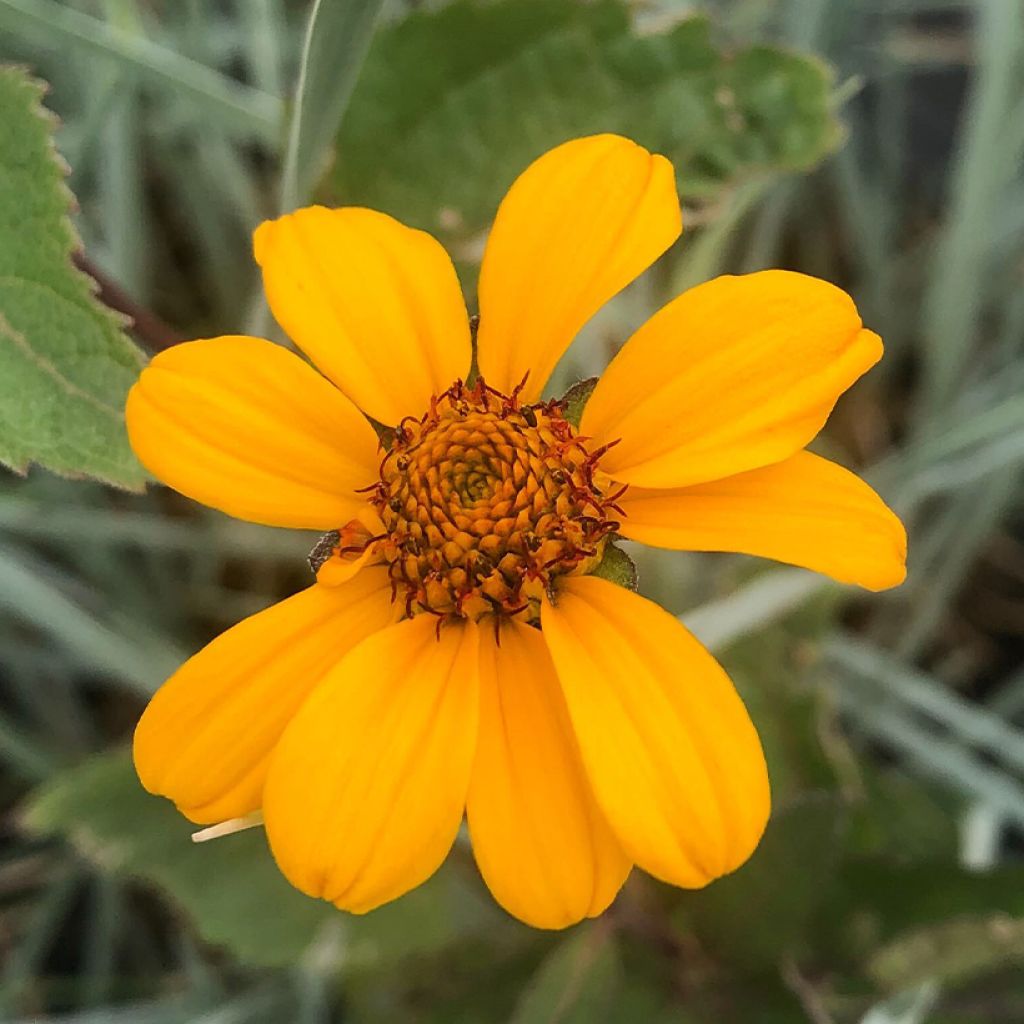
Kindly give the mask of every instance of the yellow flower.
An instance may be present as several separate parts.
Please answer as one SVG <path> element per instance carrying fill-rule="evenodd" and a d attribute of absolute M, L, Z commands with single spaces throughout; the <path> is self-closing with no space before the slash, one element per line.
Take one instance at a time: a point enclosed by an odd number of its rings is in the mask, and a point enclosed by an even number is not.
<path fill-rule="evenodd" d="M 591 573 L 612 533 L 664 548 L 761 554 L 876 590 L 898 584 L 904 576 L 905 532 L 874 492 L 846 470 L 802 449 L 819 432 L 838 396 L 880 358 L 882 348 L 844 292 L 820 280 L 779 270 L 713 280 L 673 300 L 628 340 L 592 393 L 577 432 L 559 403 L 539 400 L 551 371 L 586 320 L 673 244 L 682 229 L 672 166 L 626 139 L 607 134 L 566 143 L 540 158 L 517 180 L 500 207 L 482 262 L 475 384 L 470 323 L 452 263 L 435 239 L 372 210 L 307 208 L 260 226 L 254 244 L 277 321 L 316 366 L 265 340 L 233 336 L 184 343 L 155 357 L 128 397 L 127 418 L 132 444 L 145 466 L 179 492 L 235 516 L 277 526 L 330 531 L 314 586 L 236 625 L 188 661 L 155 696 L 135 732 L 135 760 L 142 782 L 200 824 L 262 812 L 273 855 L 294 886 L 353 912 L 366 912 L 424 882 L 444 861 L 465 814 L 480 871 L 499 904 L 529 924 L 556 929 L 605 910 L 634 864 L 668 883 L 696 888 L 738 867 L 755 849 L 769 814 L 769 785 L 757 733 L 725 673 L 678 621 L 655 604 Z"/>

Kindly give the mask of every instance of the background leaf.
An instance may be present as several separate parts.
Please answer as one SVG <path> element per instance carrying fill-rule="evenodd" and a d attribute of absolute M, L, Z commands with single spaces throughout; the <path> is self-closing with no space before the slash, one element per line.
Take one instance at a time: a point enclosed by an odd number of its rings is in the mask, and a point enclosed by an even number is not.
<path fill-rule="evenodd" d="M 707 200 L 739 176 L 756 171 L 810 166 L 840 137 L 829 104 L 829 75 L 820 62 L 763 46 L 727 54 L 713 44 L 707 19 L 690 18 L 659 34 L 636 34 L 625 3 L 609 0 L 581 4 L 566 0 L 459 0 L 437 11 L 416 13 L 377 36 L 338 138 L 342 158 L 325 189 L 329 198 L 381 208 L 408 222 L 457 241 L 485 228 L 513 177 L 543 151 L 572 137 L 606 131 L 622 132 L 674 160 L 683 198 Z"/>
<path fill-rule="evenodd" d="M 1018 966 L 1024 962 L 1024 920 L 1001 914 L 987 917 L 975 916 L 949 920 L 907 934 L 882 947 L 871 958 L 867 970 L 881 985 L 895 989 L 921 984 L 935 978 L 957 983 L 1013 965 Z"/>
<path fill-rule="evenodd" d="M 0 23 L 42 39 L 58 39 L 63 46 L 80 48 L 94 58 L 108 58 L 147 81 L 185 97 L 199 109 L 201 116 L 213 119 L 236 135 L 276 140 L 280 130 L 282 107 L 278 99 L 213 71 L 172 50 L 153 43 L 136 33 L 127 32 L 113 22 L 126 20 L 123 16 L 110 22 L 91 17 L 70 5 L 52 0 L 0 0 Z"/>
<path fill-rule="evenodd" d="M 733 874 L 696 893 L 685 895 L 681 903 L 679 921 L 691 927 L 710 949 L 751 970 L 771 969 L 786 957 L 801 952 L 808 923 L 823 900 L 839 859 L 844 811 L 836 799 L 826 796 L 775 811 L 755 857 Z"/>
<path fill-rule="evenodd" d="M 70 199 L 50 136 L 54 124 L 41 107 L 42 87 L 15 68 L 0 68 L 0 461 L 23 473 L 33 461 L 64 475 L 88 475 L 129 488 L 140 488 L 145 476 L 129 448 L 123 420 L 124 399 L 144 360 L 122 331 L 118 319 L 94 299 L 92 281 L 72 266 L 71 256 L 78 243 L 68 215 Z"/>
<path fill-rule="evenodd" d="M 578 927 L 570 937 L 561 942 L 543 962 L 525 990 L 522 998 L 509 1024 L 596 1024 L 607 1019 L 607 1009 L 620 982 L 621 969 L 616 941 L 606 924 L 589 922 Z"/>
<path fill-rule="evenodd" d="M 596 1014 L 608 1024 L 809 1024 L 895 1024 L 1003 1024 L 1024 1019 L 1024 972 L 997 952 L 966 972 L 927 935 L 953 921 L 982 923 L 970 943 L 987 945 L 986 926 L 1023 917 L 1019 802 L 1022 774 L 1012 734 L 1024 728 L 1024 677 L 1020 663 L 1024 457 L 1024 189 L 1022 185 L 1024 30 L 1020 5 L 974 0 L 702 0 L 713 29 L 701 39 L 682 0 L 393 0 L 345 125 L 325 197 L 341 202 L 385 200 L 445 235 L 465 265 L 477 260 L 493 207 L 523 161 L 570 133 L 618 128 L 667 150 L 684 172 L 686 235 L 660 264 L 601 311 L 563 362 L 550 394 L 600 372 L 630 333 L 678 290 L 716 275 L 784 266 L 840 284 L 886 343 L 886 358 L 838 403 L 820 451 L 863 470 L 909 525 L 911 575 L 897 592 L 867 596 L 794 569 L 766 567 L 741 556 L 669 553 L 622 544 L 639 567 L 642 592 L 681 616 L 724 659 L 764 737 L 779 824 L 795 809 L 836 805 L 840 854 L 790 842 L 793 860 L 756 890 L 759 930 L 777 917 L 785 964 L 761 937 L 726 940 L 739 896 L 688 914 L 693 897 L 634 872 L 609 914 L 615 982 Z M 205 880 L 174 811 L 137 791 L 128 769 L 107 795 L 142 827 L 175 829 L 146 865 L 108 869 L 96 852 L 142 841 L 131 823 L 104 823 L 66 774 L 100 748 L 123 745 L 151 690 L 189 653 L 244 616 L 308 584 L 308 538 L 227 519 L 163 489 L 136 495 L 40 472 L 0 481 L 0 802 L 2 806 L 0 1019 L 15 1022 L 207 1024 L 479 1024 L 510 1020 L 544 964 L 577 935 L 532 932 L 487 907 L 464 841 L 422 905 L 402 900 L 376 945 L 359 938 L 374 921 L 315 916 L 310 946 L 291 909 L 282 914 L 282 947 L 303 952 L 281 967 L 266 936 L 251 937 L 267 854 L 257 832 L 208 846 Z M 247 314 L 261 298 L 250 230 L 279 209 L 281 146 L 311 0 L 154 3 L 143 0 L 0 0 L 0 56 L 46 78 L 89 262 L 184 338 L 246 330 Z M 61 814 L 79 843 L 20 827 L 24 809 L 60 785 L 74 795 Z M 842 112 L 846 144 L 806 174 L 779 173 L 839 135 L 833 110 Z M 203 896 L 235 875 L 255 879 L 252 895 Z M 925 935 L 924 956 L 875 959 Z M 188 885 L 167 862 L 174 851 L 190 858 Z M 788 845 L 770 834 L 757 859 Z M 471 913 L 464 929 L 450 923 L 460 905 Z"/>
<path fill-rule="evenodd" d="M 499 912 L 480 899 L 450 869 L 406 897 L 359 918 L 342 913 L 329 904 L 304 896 L 283 878 L 269 854 L 263 829 L 256 828 L 201 844 L 192 843 L 191 833 L 197 829 L 164 800 L 142 790 L 127 752 L 114 750 L 56 777 L 34 795 L 23 816 L 27 827 L 40 833 L 67 835 L 86 857 L 108 871 L 157 883 L 177 901 L 207 941 L 227 948 L 244 961 L 264 965 L 289 965 L 310 954 L 315 944 L 335 948 L 335 961 L 357 968 L 439 949 L 487 925 L 493 926 Z"/>
<path fill-rule="evenodd" d="M 315 0 L 308 19 L 282 175 L 282 211 L 288 212 L 305 201 L 313 184 L 324 172 L 323 164 L 353 90 L 372 38 L 383 0 Z"/>

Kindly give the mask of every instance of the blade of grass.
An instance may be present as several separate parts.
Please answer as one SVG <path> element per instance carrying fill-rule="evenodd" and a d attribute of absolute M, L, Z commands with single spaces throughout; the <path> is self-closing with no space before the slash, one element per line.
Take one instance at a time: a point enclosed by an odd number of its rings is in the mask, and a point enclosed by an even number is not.
<path fill-rule="evenodd" d="M 1008 719 L 1017 718 L 1024 710 L 1024 667 L 1010 676 L 1008 680 L 1004 682 L 988 701 L 988 705 L 994 713 Z"/>
<path fill-rule="evenodd" d="M 798 569 L 781 569 L 766 573 L 727 597 L 706 603 L 680 616 L 681 621 L 710 650 L 721 650 L 736 639 L 762 628 L 791 612 L 831 583 L 826 578 Z"/>
<path fill-rule="evenodd" d="M 121 511 L 113 515 L 109 509 L 67 506 L 13 497 L 0 501 L 0 528 L 21 537 L 103 546 L 141 546 L 160 551 L 198 551 L 203 553 L 217 551 L 230 555 L 250 555 L 256 550 L 267 556 L 292 559 L 312 546 L 316 537 L 282 529 L 263 527 L 230 519 L 217 513 L 211 513 L 201 521 L 175 519 L 155 514 Z"/>
<path fill-rule="evenodd" d="M 246 34 L 245 49 L 250 74 L 259 87 L 269 94 L 280 96 L 284 94 L 283 56 L 282 45 L 286 43 L 288 27 L 281 0 L 241 0 L 237 5 L 239 15 Z"/>
<path fill-rule="evenodd" d="M 849 713 L 861 728 L 905 756 L 922 774 L 955 788 L 965 795 L 988 803 L 1018 825 L 1024 825 L 1024 788 L 1004 772 L 990 768 L 971 756 L 959 743 L 939 736 L 934 730 L 922 726 L 887 702 L 866 702 L 862 695 L 840 690 L 837 699 L 842 710 Z"/>
<path fill-rule="evenodd" d="M 1024 9 L 1018 3 L 983 3 L 976 6 L 978 61 L 973 94 L 964 112 L 960 155 L 949 185 L 951 216 L 943 237 L 925 301 L 923 332 L 930 343 L 923 348 L 925 377 L 922 392 L 922 413 L 925 418 L 941 417 L 962 378 L 975 340 L 989 268 L 985 256 L 993 227 L 998 220 L 1003 192 L 1018 170 L 1016 146 L 1006 144 L 1006 120 L 1019 98 L 1021 62 L 1024 51 Z"/>
<path fill-rule="evenodd" d="M 1018 771 L 1024 772 L 1024 733 L 1006 723 L 982 707 L 960 697 L 943 684 L 922 673 L 911 670 L 895 658 L 863 642 L 840 636 L 830 639 L 825 646 L 826 657 L 844 668 L 853 678 L 859 677 L 878 683 L 888 698 L 898 701 L 914 712 L 925 715 L 955 734 L 962 743 L 986 750 L 990 756 Z"/>
<path fill-rule="evenodd" d="M 771 187 L 773 181 L 768 177 L 760 177 L 741 183 L 724 200 L 724 207 L 704 229 L 682 249 L 672 273 L 668 294 L 674 296 L 713 277 L 723 270 L 722 263 L 729 250 L 729 240 L 747 215 L 755 208 Z"/>
<path fill-rule="evenodd" d="M 927 581 L 927 585 L 919 589 L 909 607 L 909 620 L 902 629 L 896 651 L 907 661 L 913 661 L 938 629 L 978 554 L 1010 509 L 1016 506 L 1021 484 L 1019 470 L 989 475 L 978 488 L 965 489 L 944 519 L 949 529 L 937 531 L 939 542 L 926 564 L 922 564 L 920 543 L 916 544 L 917 578 Z"/>
<path fill-rule="evenodd" d="M 859 1024 L 924 1024 L 940 995 L 938 984 L 930 979 L 915 987 L 898 993 L 873 1007 L 861 1019 Z"/>
<path fill-rule="evenodd" d="M 4 965 L 0 979 L 0 1010 L 6 1009 L 11 1013 L 18 1007 L 26 990 L 33 986 L 38 969 L 52 944 L 57 930 L 66 913 L 83 876 L 82 869 L 72 865 L 65 865 L 51 879 L 44 893 L 35 901 L 24 932 Z"/>
<path fill-rule="evenodd" d="M 281 189 L 281 210 L 289 211 L 302 203 L 325 168 L 325 161 L 330 151 L 369 47 L 384 0 L 314 0 L 306 29 L 284 162 Z"/>
<path fill-rule="evenodd" d="M 123 31 L 53 0 L 0 0 L 0 22 L 12 31 L 33 35 L 48 44 L 86 52 L 116 61 L 145 80 L 189 98 L 203 113 L 239 135 L 254 137 L 276 147 L 280 140 L 282 105 L 278 98 L 238 82 L 146 39 Z"/>
<path fill-rule="evenodd" d="M 113 676 L 144 694 L 151 694 L 158 684 L 185 660 L 185 653 L 165 638 L 152 635 L 141 637 L 139 627 L 135 624 L 133 637 L 129 637 L 129 623 L 106 622 L 61 591 L 54 581 L 52 569 L 43 564 L 37 564 L 21 553 L 7 547 L 0 549 L 0 606 L 13 616 L 28 622 L 52 639 L 74 651 L 84 665 Z"/>

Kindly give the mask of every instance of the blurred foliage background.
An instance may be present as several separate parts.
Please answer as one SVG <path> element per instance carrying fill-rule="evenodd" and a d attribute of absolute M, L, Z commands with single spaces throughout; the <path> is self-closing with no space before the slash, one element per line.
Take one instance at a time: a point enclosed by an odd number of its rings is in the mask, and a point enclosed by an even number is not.
<path fill-rule="evenodd" d="M 514 174 L 550 145 L 590 131 L 621 130 L 676 161 L 687 229 L 680 244 L 590 325 L 563 362 L 552 393 L 599 371 L 633 328 L 678 290 L 718 274 L 781 266 L 819 275 L 845 287 L 887 343 L 887 359 L 839 403 L 822 448 L 867 476 L 907 521 L 911 576 L 899 591 L 869 598 L 806 573 L 733 556 L 638 554 L 642 591 L 679 614 L 731 670 L 764 737 L 775 790 L 775 815 L 760 850 L 740 872 L 697 894 L 670 890 L 636 873 L 608 915 L 564 934 L 537 933 L 506 918 L 484 893 L 465 843 L 428 886 L 365 918 L 351 918 L 293 892 L 275 873 L 258 830 L 193 847 L 188 824 L 137 787 L 124 747 L 146 698 L 187 655 L 233 622 L 306 584 L 309 538 L 235 522 L 156 488 L 137 494 L 35 468 L 24 478 L 0 469 L 0 1016 L 9 1021 L 244 1024 L 350 1022 L 965 1024 L 1024 1021 L 1024 521 L 1020 501 L 1024 454 L 1024 6 L 1008 0 L 456 0 L 430 3 L 323 0 L 311 35 L 308 4 L 281 0 L 0 0 L 0 62 L 22 64 L 47 83 L 88 266 L 110 304 L 135 316 L 134 336 L 144 350 L 215 332 L 272 331 L 251 257 L 250 231 L 262 219 L 306 199 L 373 205 L 438 234 L 456 255 L 470 294 L 489 218 Z M 127 461 L 98 475 L 131 485 L 139 472 Z"/>

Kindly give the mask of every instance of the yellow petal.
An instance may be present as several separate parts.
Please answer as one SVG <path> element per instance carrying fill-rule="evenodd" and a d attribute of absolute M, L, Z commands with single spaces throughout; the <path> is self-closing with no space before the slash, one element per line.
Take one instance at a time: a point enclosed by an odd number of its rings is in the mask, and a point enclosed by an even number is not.
<path fill-rule="evenodd" d="M 356 643 L 392 622 L 396 613 L 390 601 L 390 585 L 386 570 L 371 568 L 343 586 L 327 587 L 316 585 L 239 623 L 194 655 L 157 692 L 139 722 L 134 739 L 134 759 L 142 784 L 151 792 L 168 797 L 193 821 L 207 823 L 238 817 L 259 808 L 269 756 L 280 735 L 314 687 Z"/>
<path fill-rule="evenodd" d="M 187 496 L 236 517 L 270 525 L 327 530 L 342 525 L 359 514 L 367 500 L 355 491 L 377 479 L 379 462 L 377 437 L 372 427 L 346 397 L 293 353 L 262 339 L 228 336 L 176 345 L 155 357 L 130 391 L 125 412 L 130 441 L 141 462 L 160 480 Z"/>
<path fill-rule="evenodd" d="M 444 627 L 437 636 L 437 620 L 424 614 L 375 634 L 350 652 L 310 698 L 285 733 L 273 757 L 264 793 L 264 815 L 271 848 L 283 873 L 298 889 L 360 914 L 401 895 L 427 879 L 439 867 L 453 843 L 463 815 L 477 737 L 478 707 L 478 630 L 474 624 Z"/>
<path fill-rule="evenodd" d="M 471 357 L 468 317 L 455 270 L 444 248 L 428 233 L 408 228 L 387 215 L 363 208 L 326 209 L 315 205 L 259 225 L 254 236 L 255 257 L 262 269 L 268 302 L 281 327 L 360 408 L 382 423 L 393 425 L 407 415 L 419 417 L 428 409 L 431 396 L 442 392 L 469 372 Z"/>
<path fill-rule="evenodd" d="M 821 280 L 791 272 L 774 270 L 736 277 L 722 277 L 693 288 L 664 307 L 628 341 L 601 378 L 584 411 L 580 430 L 597 444 L 620 441 L 602 460 L 601 469 L 622 481 L 646 487 L 676 487 L 713 480 L 777 462 L 803 448 L 819 432 L 840 394 L 881 357 L 881 339 L 863 328 L 852 300 L 841 290 Z"/>
<path fill-rule="evenodd" d="M 597 807 L 582 769 L 578 748 L 551 660 L 540 631 L 513 620 L 502 626 L 499 647 L 491 630 L 481 632 L 481 674 L 480 735 L 466 812 L 476 859 L 492 895 L 509 913 L 538 928 L 561 928 L 602 912 L 611 902 L 629 873 L 629 863 Z"/>
<path fill-rule="evenodd" d="M 818 571 L 844 582 L 879 590 L 898 585 L 905 578 L 906 534 L 901 522 L 866 483 L 836 464 L 805 451 L 778 463 L 716 481 L 675 489 L 630 489 L 617 501 L 625 513 L 619 532 L 628 538 L 654 546 L 681 550 L 738 552 L 770 558 Z"/>
<path fill-rule="evenodd" d="M 362 553 L 346 557 L 332 555 L 321 566 L 317 572 L 317 582 L 324 586 L 336 586 L 349 581 L 369 565 L 381 563 L 382 559 L 371 544 Z"/>
<path fill-rule="evenodd" d="M 724 671 L 677 620 L 652 602 L 597 577 L 567 577 L 555 605 L 544 603 L 541 624 L 564 692 L 586 770 L 600 806 L 627 854 L 637 865 L 666 882 L 697 888 L 738 867 L 750 856 L 763 831 L 769 813 L 769 792 L 766 768 L 758 737 L 743 705 Z"/>
<path fill-rule="evenodd" d="M 486 247 L 479 284 L 478 360 L 481 373 L 489 384 L 508 393 L 529 373 L 523 396 L 529 402 L 540 397 L 549 375 L 577 333 L 598 309 L 662 255 L 681 233 L 681 219 L 673 169 L 668 161 L 619 136 L 605 134 L 567 142 L 540 157 L 515 181 L 500 207 Z"/>

